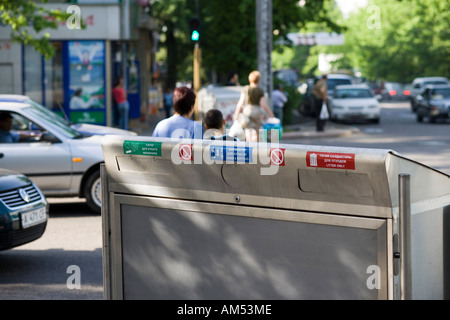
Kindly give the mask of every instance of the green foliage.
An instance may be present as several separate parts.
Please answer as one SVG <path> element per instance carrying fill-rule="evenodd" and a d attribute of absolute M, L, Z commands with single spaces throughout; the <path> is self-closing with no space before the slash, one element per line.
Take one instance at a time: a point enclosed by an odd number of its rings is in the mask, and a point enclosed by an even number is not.
<path fill-rule="evenodd" d="M 33 46 L 39 52 L 47 59 L 53 56 L 55 52 L 55 48 L 50 42 L 49 33 L 40 34 L 47 28 L 56 29 L 59 23 L 65 23 L 70 14 L 56 10 L 49 10 L 39 7 L 38 3 L 46 3 L 47 0 L 36 1 L 28 0 L 2 0 L 0 3 L 0 22 L 11 27 L 11 40 Z M 33 30 L 37 35 L 32 32 Z"/>
<path fill-rule="evenodd" d="M 401 1 L 383 0 L 374 0 L 369 3 L 369 7 L 362 9 L 350 16 L 346 23 L 348 28 L 344 35 L 346 40 L 345 45 L 339 48 L 331 48 L 335 50 L 340 50 L 345 54 L 342 63 L 350 64 L 362 71 L 364 76 L 371 79 L 383 78 L 389 81 L 409 82 L 419 76 L 448 76 L 450 72 L 450 14 L 447 1 L 435 0 L 405 0 Z M 377 13 L 369 8 L 379 10 L 379 25 L 374 27 L 373 23 Z"/>
<path fill-rule="evenodd" d="M 200 43 L 202 50 L 202 58 L 203 82 L 207 82 L 212 73 L 218 74 L 218 83 L 224 83 L 229 70 L 237 70 L 242 84 L 246 84 L 248 73 L 257 68 L 257 53 L 255 20 L 256 12 L 256 0 L 232 0 L 222 1 L 198 0 L 201 36 Z M 191 68 L 186 66 L 192 63 L 192 51 L 193 45 L 190 40 L 189 20 L 196 15 L 196 0 L 154 0 L 151 4 L 150 14 L 160 22 L 161 30 L 165 29 L 165 36 L 161 45 L 167 49 L 168 77 L 176 75 L 177 79 L 192 79 Z M 327 16 L 325 5 L 333 0 L 324 0 L 306 1 L 304 6 L 299 6 L 299 0 L 273 0 L 273 29 L 278 31 L 273 40 L 275 44 L 278 39 L 285 39 L 288 32 L 299 29 L 312 20 L 324 25 L 331 30 L 339 31 L 342 29 Z"/>

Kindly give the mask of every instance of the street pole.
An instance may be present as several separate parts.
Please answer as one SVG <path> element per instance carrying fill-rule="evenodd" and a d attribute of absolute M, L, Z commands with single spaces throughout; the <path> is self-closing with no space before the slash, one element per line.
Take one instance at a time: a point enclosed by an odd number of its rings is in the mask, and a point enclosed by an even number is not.
<path fill-rule="evenodd" d="M 195 44 L 194 48 L 193 57 L 193 88 L 196 95 L 197 96 L 195 101 L 194 110 L 194 118 L 197 122 L 199 120 L 199 116 L 198 103 L 199 98 L 198 97 L 198 93 L 200 89 L 201 82 L 200 78 L 201 62 L 201 51 L 198 40 Z M 196 18 L 199 19 L 199 0 L 195 1 Z"/>
<path fill-rule="evenodd" d="M 194 47 L 193 58 L 193 85 L 194 91 L 197 96 L 196 100 L 195 101 L 194 112 L 195 120 L 199 120 L 198 101 L 198 93 L 200 89 L 200 81 L 201 59 L 201 50 L 198 43 L 196 43 Z"/>
<path fill-rule="evenodd" d="M 412 300 L 412 263 L 411 256 L 412 250 L 411 243 L 412 245 L 411 232 L 411 211 L 410 188 L 410 174 L 401 174 L 398 176 L 399 192 L 399 218 L 400 240 L 400 287 L 401 293 L 400 300 Z"/>
<path fill-rule="evenodd" d="M 268 94 L 268 104 L 271 108 L 271 94 L 273 85 L 272 68 L 271 60 L 272 44 L 272 0 L 256 0 L 256 20 L 257 40 L 258 62 L 258 70 L 261 75 L 260 87 Z"/>

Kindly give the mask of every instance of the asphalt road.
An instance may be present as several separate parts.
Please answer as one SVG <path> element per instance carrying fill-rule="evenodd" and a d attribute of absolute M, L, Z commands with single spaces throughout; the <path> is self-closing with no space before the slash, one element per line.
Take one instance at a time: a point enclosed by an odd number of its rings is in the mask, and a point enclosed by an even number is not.
<path fill-rule="evenodd" d="M 405 102 L 395 102 L 391 103 L 382 103 L 382 111 L 380 124 L 360 123 L 347 123 L 346 125 L 358 128 L 360 133 L 345 137 L 298 139 L 292 139 L 284 141 L 282 143 L 305 144 L 345 147 L 365 148 L 388 149 L 393 150 L 411 159 L 444 172 L 450 175 L 450 120 L 440 122 L 433 124 L 425 122 L 423 123 L 417 123 L 415 114 L 410 110 L 410 104 Z M 333 123 L 328 123 L 329 128 Z"/>
<path fill-rule="evenodd" d="M 0 300 L 20 299 L 25 300 L 103 300 L 102 259 L 102 235 L 101 216 L 90 212 L 84 202 L 74 198 L 63 198 L 61 199 L 50 199 L 50 217 L 46 232 L 41 239 L 14 249 L 0 252 Z M 437 124 L 417 123 L 407 103 L 383 104 L 382 118 L 380 125 L 368 124 L 347 124 L 358 128 L 360 133 L 346 137 L 305 139 L 284 141 L 284 143 L 327 145 L 347 147 L 391 149 L 422 163 L 450 174 L 450 122 Z M 73 278 L 75 274 L 79 275 L 79 288 L 72 288 L 74 283 Z M 74 265 L 78 272 L 73 271 Z"/>
<path fill-rule="evenodd" d="M 62 198 L 60 199 L 49 199 L 50 205 L 50 216 L 46 230 L 43 236 L 38 240 L 14 249 L 0 252 L 0 300 L 37 300 L 96 300 L 103 299 L 102 260 L 102 235 L 101 216 L 90 211 L 84 202 L 74 198 Z M 72 277 L 75 273 L 71 269 L 67 270 L 71 266 L 79 266 L 80 288 L 72 288 L 76 282 Z"/>

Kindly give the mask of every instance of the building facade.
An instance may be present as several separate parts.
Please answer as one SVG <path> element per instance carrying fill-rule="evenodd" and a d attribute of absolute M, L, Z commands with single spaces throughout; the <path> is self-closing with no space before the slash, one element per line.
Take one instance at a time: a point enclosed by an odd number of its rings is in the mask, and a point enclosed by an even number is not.
<path fill-rule="evenodd" d="M 10 40 L 10 27 L 0 26 L 0 72 L 2 76 L 0 82 L 1 93 L 24 94 L 71 121 L 105 125 L 115 125 L 111 90 L 115 79 L 121 75 L 124 79 L 130 105 L 130 122 L 136 121 L 145 116 L 148 110 L 149 91 L 152 85 L 153 36 L 156 25 L 144 11 L 148 1 L 132 0 L 88 0 L 58 1 L 54 0 L 42 6 L 67 12 L 69 7 L 75 5 L 85 24 L 85 29 L 70 28 L 64 23 L 56 29 L 44 30 L 50 34 L 50 38 L 56 50 L 56 54 L 47 60 L 31 46 L 15 43 Z M 75 104 L 75 96 L 80 97 Z"/>

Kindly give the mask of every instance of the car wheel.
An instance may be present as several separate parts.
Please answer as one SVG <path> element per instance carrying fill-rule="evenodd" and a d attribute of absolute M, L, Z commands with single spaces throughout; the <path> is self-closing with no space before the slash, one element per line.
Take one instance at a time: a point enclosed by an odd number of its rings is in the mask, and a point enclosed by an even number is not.
<path fill-rule="evenodd" d="M 97 213 L 101 213 L 101 199 L 102 201 L 100 171 L 96 170 L 89 176 L 86 182 L 84 189 L 84 196 L 86 200 L 88 207 L 92 210 Z"/>
<path fill-rule="evenodd" d="M 417 122 L 423 122 L 423 116 L 421 114 L 417 114 L 416 118 L 417 120 Z"/>

